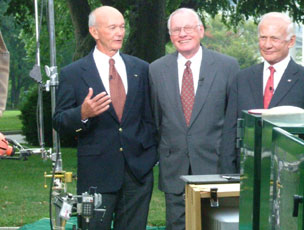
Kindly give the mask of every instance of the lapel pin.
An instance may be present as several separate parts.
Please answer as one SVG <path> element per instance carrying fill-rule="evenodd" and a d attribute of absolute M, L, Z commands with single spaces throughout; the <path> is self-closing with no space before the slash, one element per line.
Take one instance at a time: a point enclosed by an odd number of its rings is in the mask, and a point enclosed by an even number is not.
<path fill-rule="evenodd" d="M 290 82 L 293 80 L 291 79 L 286 80 L 289 82 Z"/>
<path fill-rule="evenodd" d="M 138 77 L 138 75 L 136 74 L 134 74 L 134 77 Z"/>

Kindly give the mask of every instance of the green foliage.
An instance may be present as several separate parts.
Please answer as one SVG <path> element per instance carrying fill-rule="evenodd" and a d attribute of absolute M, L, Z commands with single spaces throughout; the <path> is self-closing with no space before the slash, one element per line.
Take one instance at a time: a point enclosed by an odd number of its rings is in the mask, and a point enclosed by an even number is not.
<path fill-rule="evenodd" d="M 60 67 L 69 64 L 72 60 L 73 53 L 75 48 L 75 41 L 73 32 L 73 28 L 70 15 L 65 1 L 54 1 L 55 21 L 56 25 L 55 26 L 56 52 L 61 54 L 56 56 L 56 65 Z M 36 34 L 35 25 L 35 17 L 34 13 L 30 14 L 24 15 L 23 21 L 24 21 L 23 27 L 20 32 L 19 39 L 25 44 L 26 56 L 27 60 L 33 63 L 37 62 L 36 61 L 36 50 L 37 46 L 36 41 L 36 36 L 32 36 Z M 46 3 L 42 6 L 44 10 L 41 18 L 41 4 L 38 11 L 39 13 L 39 18 L 40 52 L 40 58 L 41 66 L 50 65 L 50 50 L 48 25 L 47 10 L 46 0 L 41 2 Z M 31 1 L 31 5 L 26 7 L 32 7 L 33 9 L 34 5 Z M 44 75 L 44 79 L 46 79 L 45 74 Z M 11 6 L 14 1 L 12 1 Z"/>
<path fill-rule="evenodd" d="M 13 0 L 4 0 L 0 2 L 0 28 L 7 46 L 10 53 L 10 67 L 9 90 L 8 101 L 7 108 L 17 108 L 22 102 L 24 95 L 30 87 L 34 86 L 35 82 L 29 77 L 29 73 L 36 62 L 36 50 L 37 46 L 36 41 L 36 37 L 34 7 L 33 1 Z M 72 58 L 75 47 L 75 42 L 71 20 L 69 11 L 66 5 L 66 1 L 54 1 L 56 28 L 55 27 L 56 45 L 57 53 L 61 53 L 57 57 L 56 64 L 59 68 L 72 62 Z M 50 65 L 49 39 L 47 11 L 47 1 L 44 0 L 39 1 L 39 14 L 40 44 L 40 66 Z M 42 76 L 45 82 L 47 78 L 42 67 Z"/>
<path fill-rule="evenodd" d="M 28 143 L 35 146 L 39 145 L 38 138 L 37 120 L 40 120 L 37 116 L 38 112 L 38 108 L 37 104 L 38 98 L 38 92 L 37 87 L 34 87 L 27 93 L 25 101 L 22 105 L 20 111 L 21 109 L 21 114 L 20 118 L 22 122 L 22 132 L 26 139 Z M 45 146 L 52 146 L 52 126 L 51 103 L 51 97 L 50 92 L 43 92 L 43 111 L 44 119 L 43 117 L 44 123 L 44 136 Z M 76 138 L 73 136 L 62 136 L 60 140 L 62 146 L 76 146 Z"/>
<path fill-rule="evenodd" d="M 258 40 L 257 35 L 257 26 L 250 20 L 243 24 L 238 27 L 236 32 L 230 29 L 230 30 L 221 22 L 220 17 L 221 16 L 217 16 L 213 19 L 209 17 L 206 22 L 207 26 L 206 25 L 205 36 L 202 42 L 206 47 L 231 56 L 235 57 L 239 62 L 241 68 L 245 68 L 250 66 L 259 62 Z"/>
<path fill-rule="evenodd" d="M 0 1 L 0 28 L 2 32 L 4 40 L 8 49 L 10 53 L 10 70 L 9 87 L 9 91 L 7 103 L 7 108 L 15 108 L 18 106 L 20 99 L 22 99 L 23 92 L 29 88 L 32 82 L 26 73 L 28 73 L 31 67 L 32 63 L 27 60 L 26 56 L 25 45 L 20 39 L 20 32 L 23 25 L 21 24 L 18 25 L 14 23 L 14 16 L 4 16 L 8 6 L 8 1 Z"/>

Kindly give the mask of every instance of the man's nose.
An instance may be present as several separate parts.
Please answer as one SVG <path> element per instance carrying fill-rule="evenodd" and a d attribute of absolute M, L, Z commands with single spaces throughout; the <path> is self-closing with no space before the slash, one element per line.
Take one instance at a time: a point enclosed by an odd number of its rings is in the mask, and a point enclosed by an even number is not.
<path fill-rule="evenodd" d="M 187 34 L 185 31 L 184 27 L 181 27 L 180 31 L 179 36 L 186 36 Z"/>
<path fill-rule="evenodd" d="M 271 38 L 267 38 L 264 45 L 266 45 L 264 46 L 268 48 L 272 47 L 272 43 Z"/>

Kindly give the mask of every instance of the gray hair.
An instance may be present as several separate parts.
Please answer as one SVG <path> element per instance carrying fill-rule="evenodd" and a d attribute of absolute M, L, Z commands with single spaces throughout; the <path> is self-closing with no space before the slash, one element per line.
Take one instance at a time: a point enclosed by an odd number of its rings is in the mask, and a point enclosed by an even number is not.
<path fill-rule="evenodd" d="M 180 8 L 176 10 L 172 13 L 171 14 L 169 17 L 167 25 L 169 32 L 170 30 L 170 26 L 172 17 L 176 14 L 179 13 L 183 12 L 187 12 L 191 13 L 196 16 L 198 23 L 198 25 L 202 25 L 202 22 L 197 12 L 190 8 Z"/>
<path fill-rule="evenodd" d="M 88 26 L 90 27 L 95 26 L 96 22 L 96 20 L 95 11 L 99 8 L 97 8 L 91 12 L 88 17 Z"/>
<path fill-rule="evenodd" d="M 270 18 L 278 18 L 284 20 L 288 25 L 286 29 L 287 37 L 286 36 L 286 41 L 288 41 L 292 38 L 291 37 L 295 35 L 294 30 L 294 28 L 293 23 L 291 19 L 288 15 L 278 12 L 269 12 L 271 13 L 264 14 L 261 19 L 258 25 L 258 34 L 259 36 L 260 27 L 264 20 Z"/>

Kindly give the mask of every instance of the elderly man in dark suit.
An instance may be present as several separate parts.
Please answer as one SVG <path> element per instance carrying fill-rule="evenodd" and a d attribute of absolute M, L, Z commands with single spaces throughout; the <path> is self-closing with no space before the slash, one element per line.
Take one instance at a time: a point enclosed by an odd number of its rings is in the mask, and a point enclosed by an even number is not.
<path fill-rule="evenodd" d="M 276 12 L 271 12 L 263 16 L 258 26 L 258 32 L 260 53 L 264 59 L 264 62 L 245 69 L 239 72 L 232 86 L 231 92 L 229 96 L 229 100 L 223 135 L 225 137 L 221 146 L 221 173 L 232 173 L 239 172 L 239 154 L 235 147 L 236 129 L 236 124 L 237 118 L 241 117 L 242 110 L 257 109 L 265 109 L 285 105 L 290 105 L 304 108 L 304 68 L 300 65 L 296 64 L 289 54 L 289 50 L 295 43 L 295 38 L 292 21 L 287 15 Z"/>
<path fill-rule="evenodd" d="M 125 23 L 122 14 L 113 7 L 103 6 L 94 10 L 89 17 L 89 32 L 96 41 L 96 47 L 89 55 L 73 63 L 62 69 L 60 77 L 56 109 L 53 120 L 55 129 L 61 134 L 78 135 L 78 174 L 77 190 L 79 194 L 89 190 L 91 186 L 97 187 L 97 192 L 102 193 L 103 203 L 106 207 L 106 212 L 102 223 L 100 213 L 96 213 L 95 217 L 90 223 L 90 230 L 107 230 L 111 228 L 111 222 L 114 217 L 114 229 L 119 230 L 133 229 L 140 230 L 146 229 L 147 218 L 153 183 L 152 169 L 157 160 L 154 136 L 154 124 L 150 107 L 148 79 L 148 63 L 135 57 L 120 53 L 125 32 Z"/>
<path fill-rule="evenodd" d="M 166 204 L 166 230 L 180 230 L 185 228 L 184 184 L 180 177 L 181 175 L 216 174 L 218 170 L 219 145 L 222 137 L 222 130 L 229 87 L 239 68 L 237 61 L 233 58 L 210 50 L 202 46 L 200 42 L 204 35 L 204 28 L 198 15 L 193 9 L 181 8 L 172 13 L 168 21 L 168 27 L 171 40 L 178 52 L 167 55 L 157 60 L 150 65 L 150 74 L 152 105 L 159 138 L 158 150 L 160 157 L 159 165 L 160 169 L 159 188 L 165 192 Z"/>

